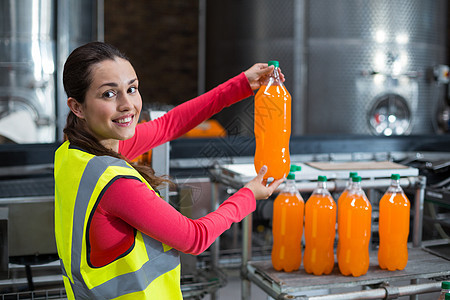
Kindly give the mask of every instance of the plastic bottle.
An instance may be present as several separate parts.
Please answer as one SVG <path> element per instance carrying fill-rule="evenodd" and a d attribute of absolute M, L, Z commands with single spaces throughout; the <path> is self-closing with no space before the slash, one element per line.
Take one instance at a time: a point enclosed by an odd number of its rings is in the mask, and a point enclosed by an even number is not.
<path fill-rule="evenodd" d="M 289 173 L 287 177 L 285 186 L 276 198 L 273 205 L 273 224 L 272 228 L 273 238 L 273 245 L 271 257 L 273 266 L 275 270 L 279 271 L 283 270 L 287 272 L 298 270 L 301 264 L 302 257 L 301 242 L 303 230 L 304 202 L 295 184 L 295 174 Z"/>
<path fill-rule="evenodd" d="M 338 263 L 340 271 L 343 275 L 350 275 L 357 277 L 367 273 L 369 266 L 369 245 L 371 233 L 371 219 L 372 207 L 361 187 L 361 176 L 355 176 L 352 180 L 352 184 L 346 198 L 341 201 L 341 221 L 338 225 L 338 234 L 341 241 L 341 245 L 338 257 Z"/>
<path fill-rule="evenodd" d="M 338 226 L 339 226 L 341 217 L 342 210 L 339 208 L 341 207 L 340 204 L 342 201 L 342 199 L 345 199 L 347 195 L 349 190 L 352 183 L 352 178 L 355 176 L 357 176 L 357 172 L 350 172 L 348 181 L 346 185 L 346 187 L 339 197 L 338 199 L 337 208 L 338 212 L 337 221 Z M 336 253 L 338 257 L 339 254 L 340 248 L 340 240 L 338 235 L 338 241 Z"/>
<path fill-rule="evenodd" d="M 264 177 L 265 178 L 273 177 L 275 179 L 286 177 L 289 172 L 290 165 L 289 142 L 291 131 L 291 96 L 283 84 L 279 77 L 279 61 L 269 61 L 268 65 L 275 65 L 274 73 L 267 77 L 255 96 L 254 107 L 254 130 L 256 146 L 254 161 L 255 169 L 257 173 L 263 165 L 267 166 L 268 170 Z"/>
<path fill-rule="evenodd" d="M 311 273 L 315 275 L 330 274 L 334 266 L 334 243 L 336 232 L 336 204 L 326 187 L 327 176 L 319 176 L 317 188 L 313 192 L 305 204 L 305 248 L 303 260 L 304 268 L 307 273 Z"/>
<path fill-rule="evenodd" d="M 443 281 L 441 284 L 441 292 L 438 299 L 436 300 L 445 300 L 446 298 L 446 294 L 449 294 L 450 292 L 450 282 L 448 281 Z"/>
<path fill-rule="evenodd" d="M 397 270 L 402 270 L 406 267 L 408 260 L 408 255 L 407 242 L 409 233 L 410 215 L 410 203 L 399 184 L 400 174 L 391 174 L 391 184 L 379 202 L 379 234 L 380 242 L 378 252 L 378 261 L 380 268 L 392 271 Z"/>

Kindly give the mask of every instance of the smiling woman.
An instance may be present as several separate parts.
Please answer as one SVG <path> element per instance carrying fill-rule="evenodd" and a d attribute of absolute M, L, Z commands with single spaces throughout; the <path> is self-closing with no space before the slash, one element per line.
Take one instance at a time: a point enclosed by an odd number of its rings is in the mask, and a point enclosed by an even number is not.
<path fill-rule="evenodd" d="M 142 106 L 142 102 L 141 97 L 138 91 L 138 81 L 134 70 L 129 61 L 122 58 L 117 57 L 96 64 L 92 66 L 91 71 L 92 80 L 83 103 L 72 97 L 68 97 L 68 105 L 73 113 L 79 118 L 84 120 L 88 130 L 103 146 L 116 152 L 119 150 L 119 140 L 123 140 L 131 138 L 134 134 Z"/>
<path fill-rule="evenodd" d="M 185 217 L 157 195 L 154 189 L 166 179 L 156 177 L 152 167 L 143 165 L 131 165 L 129 161 L 157 146 L 181 136 L 222 109 L 251 95 L 260 87 L 260 79 L 274 70 L 266 64 L 256 64 L 244 72 L 202 95 L 176 107 L 158 119 L 138 124 L 142 103 L 138 87 L 138 78 L 129 60 L 113 46 L 95 41 L 75 49 L 68 57 L 64 67 L 63 82 L 68 98 L 69 113 L 64 131 L 67 140 L 55 152 L 55 237 L 62 268 L 65 288 L 70 299 L 181 299 L 179 251 L 192 254 L 199 254 L 208 248 L 217 237 L 230 227 L 233 222 L 238 222 L 255 209 L 255 200 L 268 198 L 284 179 L 277 180 L 267 186 L 262 179 L 268 168 L 262 167 L 258 175 L 227 200 L 215 211 L 202 218 L 194 220 Z"/>

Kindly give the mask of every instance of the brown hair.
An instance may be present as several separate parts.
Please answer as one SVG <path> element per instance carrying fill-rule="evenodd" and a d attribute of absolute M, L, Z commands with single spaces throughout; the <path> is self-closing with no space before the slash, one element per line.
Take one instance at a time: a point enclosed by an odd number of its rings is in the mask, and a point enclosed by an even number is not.
<path fill-rule="evenodd" d="M 85 100 L 85 96 L 92 82 L 92 66 L 106 60 L 113 60 L 116 58 L 121 58 L 129 61 L 129 59 L 115 47 L 106 43 L 100 42 L 92 42 L 77 48 L 70 54 L 65 63 L 63 73 L 63 83 L 65 91 L 68 97 L 72 97 L 82 104 Z M 84 120 L 79 119 L 71 110 L 68 115 L 66 125 L 64 129 L 65 139 L 69 140 L 71 144 L 79 147 L 96 156 L 112 156 L 129 162 L 125 157 L 118 153 L 105 147 L 92 135 L 88 131 Z M 158 187 L 161 183 L 170 181 L 162 177 L 156 177 L 153 169 L 147 165 L 141 165 L 134 164 L 133 166 L 145 179 L 152 187 Z"/>

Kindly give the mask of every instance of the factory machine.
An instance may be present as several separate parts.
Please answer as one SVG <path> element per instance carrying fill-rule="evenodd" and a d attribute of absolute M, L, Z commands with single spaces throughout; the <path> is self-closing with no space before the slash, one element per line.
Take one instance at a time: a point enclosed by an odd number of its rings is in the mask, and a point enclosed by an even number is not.
<path fill-rule="evenodd" d="M 61 279 L 54 235 L 54 208 L 53 154 L 62 139 L 62 128 L 67 114 L 66 98 L 62 85 L 62 69 L 64 61 L 70 52 L 79 45 L 93 40 L 102 39 L 102 7 L 103 1 L 83 1 L 29 0 L 12 1 L 0 0 L 0 7 L 0 118 L 0 189 L 1 241 L 0 276 L 3 280 L 0 286 L 1 294 L 37 289 L 41 286 L 53 287 L 55 282 L 60 283 Z M 54 265 L 40 267 L 50 262 Z"/>

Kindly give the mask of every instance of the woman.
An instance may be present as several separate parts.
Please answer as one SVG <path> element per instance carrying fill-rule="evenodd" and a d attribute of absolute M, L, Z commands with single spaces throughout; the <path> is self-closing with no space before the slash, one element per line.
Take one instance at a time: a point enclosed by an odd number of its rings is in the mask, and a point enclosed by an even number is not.
<path fill-rule="evenodd" d="M 266 64 L 258 64 L 205 94 L 178 106 L 156 120 L 137 125 L 143 102 L 138 90 L 138 79 L 132 66 L 125 56 L 112 46 L 101 42 L 93 42 L 75 49 L 69 56 L 64 66 L 63 81 L 70 110 L 64 132 L 67 139 L 55 152 L 55 231 L 58 253 L 60 257 L 65 287 L 69 299 L 181 299 L 179 251 L 196 255 L 208 248 L 210 244 L 234 222 L 238 222 L 255 209 L 255 199 L 267 199 L 283 180 L 277 180 L 268 186 L 261 180 L 267 170 L 264 166 L 257 176 L 227 200 L 215 211 L 195 221 L 185 217 L 157 195 L 153 190 L 165 180 L 156 176 L 149 166 L 131 166 L 129 161 L 154 147 L 179 137 L 225 107 L 249 96 L 260 87 L 259 80 L 274 69 Z"/>

